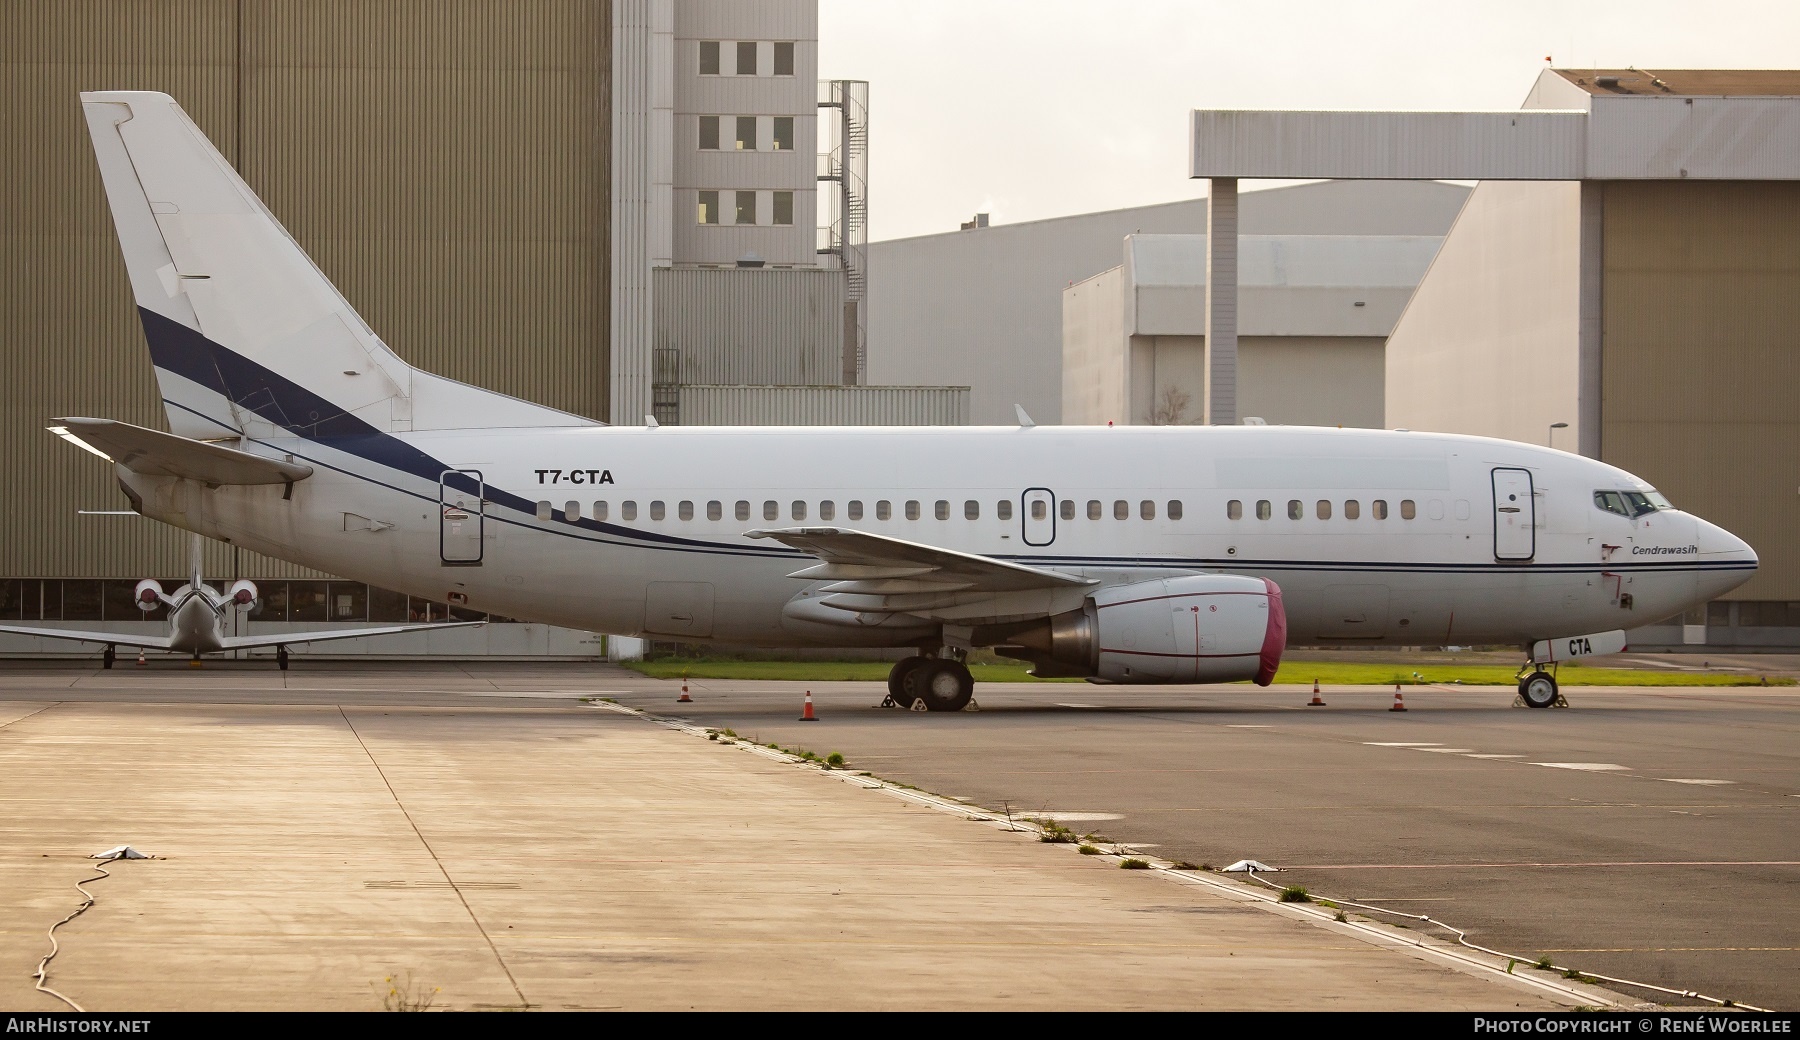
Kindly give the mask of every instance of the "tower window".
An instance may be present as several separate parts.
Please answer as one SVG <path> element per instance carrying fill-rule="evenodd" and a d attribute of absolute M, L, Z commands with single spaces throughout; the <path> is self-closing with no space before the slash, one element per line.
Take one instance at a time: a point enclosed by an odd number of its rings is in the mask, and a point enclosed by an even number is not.
<path fill-rule="evenodd" d="M 740 76 L 752 76 L 757 74 L 757 55 L 758 45 L 754 42 L 738 42 L 736 46 L 736 74 Z"/>
<path fill-rule="evenodd" d="M 720 75 L 720 41 L 700 41 L 699 46 L 699 74 L 704 75 Z"/>
<path fill-rule="evenodd" d="M 717 150 L 720 146 L 720 117 L 715 115 L 699 116 L 698 147 L 703 150 Z"/>
<path fill-rule="evenodd" d="M 714 225 L 719 224 L 720 194 L 717 190 L 704 190 L 698 192 L 697 223 L 703 225 Z"/>
<path fill-rule="evenodd" d="M 791 42 L 775 42 L 773 46 L 773 74 L 777 76 L 795 76 L 795 44 Z"/>

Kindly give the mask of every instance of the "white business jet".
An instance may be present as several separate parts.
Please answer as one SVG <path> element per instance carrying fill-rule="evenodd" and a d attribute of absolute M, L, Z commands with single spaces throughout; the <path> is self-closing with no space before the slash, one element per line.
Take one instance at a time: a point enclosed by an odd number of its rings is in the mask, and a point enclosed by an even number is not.
<path fill-rule="evenodd" d="M 915 647 L 889 676 L 895 701 L 954 711 L 971 699 L 966 651 L 983 645 L 1035 663 L 1037 673 L 1116 683 L 1270 682 L 1286 643 L 1368 645 L 1518 644 L 1525 653 L 1519 692 L 1535 707 L 1556 701 L 1555 662 L 1623 649 L 1625 628 L 1659 621 L 1742 584 L 1758 566 L 1752 548 L 1725 530 L 1673 507 L 1640 478 L 1601 462 L 1532 445 L 1444 434 L 1281 427 L 1034 427 L 942 428 L 786 428 L 612 427 L 436 376 L 408 365 L 368 327 L 170 97 L 150 92 L 95 92 L 82 101 L 172 433 L 87 418 L 59 420 L 78 439 L 129 438 L 135 454 L 115 457 L 122 491 L 139 513 L 279 558 L 468 607 L 582 629 L 763 646 Z"/>
<path fill-rule="evenodd" d="M 147 615 L 167 606 L 168 636 L 154 636 L 131 633 L 0 625 L 0 632 L 103 645 L 103 668 L 114 667 L 117 646 L 188 653 L 196 663 L 202 655 L 275 646 L 278 668 L 289 669 L 288 645 L 377 636 L 409 631 L 483 625 L 484 621 L 361 627 L 354 629 L 288 632 L 277 635 L 235 636 L 224 634 L 229 611 L 249 612 L 258 600 L 255 583 L 240 579 L 222 593 L 206 583 L 201 576 L 202 544 L 198 533 L 192 537 L 190 580 L 169 593 L 154 579 L 139 580 L 134 590 L 135 605 Z M 108 444 L 108 427 L 93 431 L 95 444 Z"/>

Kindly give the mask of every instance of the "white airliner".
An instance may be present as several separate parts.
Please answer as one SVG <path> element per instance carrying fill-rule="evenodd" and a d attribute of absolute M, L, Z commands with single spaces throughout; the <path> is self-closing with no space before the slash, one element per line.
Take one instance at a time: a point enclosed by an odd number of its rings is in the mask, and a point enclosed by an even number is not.
<path fill-rule="evenodd" d="M 409 631 L 481 625 L 483 621 L 364 627 L 354 629 L 306 631 L 257 636 L 232 636 L 224 633 L 228 611 L 249 612 L 257 601 L 257 587 L 250 580 L 238 580 L 222 593 L 203 581 L 201 537 L 197 534 L 192 537 L 190 580 L 169 594 L 154 579 L 139 580 L 134 590 L 135 603 L 146 615 L 166 605 L 169 635 L 161 637 L 129 633 L 0 625 L 0 632 L 104 645 L 102 659 L 104 668 L 113 668 L 117 646 L 188 653 L 196 663 L 202 655 L 274 646 L 279 669 L 289 669 L 288 646 L 315 642 L 372 637 Z M 106 443 L 107 426 L 92 429 L 98 443 Z M 92 450 L 98 450 L 84 441 L 77 441 Z"/>
<path fill-rule="evenodd" d="M 1738 586 L 1756 570 L 1756 554 L 1730 532 L 1674 508 L 1641 479 L 1598 461 L 1522 443 L 1427 433 L 1273 427 L 1033 427 L 945 428 L 749 428 L 611 427 L 416 370 L 380 341 L 168 95 L 97 91 L 82 100 L 172 434 L 90 419 L 59 419 L 79 439 L 112 445 L 121 487 L 139 513 L 273 556 L 466 607 L 582 629 L 765 646 L 918 647 L 889 677 L 895 700 L 947 711 L 967 705 L 973 686 L 963 655 L 981 645 L 1036 663 L 1038 673 L 1121 683 L 1269 682 L 1286 644 L 1520 644 L 1530 665 L 1622 649 L 1624 628 L 1659 621 Z M 1557 699 L 1553 674 L 1521 668 L 1520 694 L 1539 707 Z"/>

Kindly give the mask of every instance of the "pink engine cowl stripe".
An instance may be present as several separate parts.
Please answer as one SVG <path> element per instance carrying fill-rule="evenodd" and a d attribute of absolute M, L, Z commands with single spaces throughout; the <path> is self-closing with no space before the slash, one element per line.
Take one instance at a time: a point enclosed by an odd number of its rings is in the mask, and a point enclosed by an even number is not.
<path fill-rule="evenodd" d="M 1269 607 L 1269 616 L 1260 655 L 1260 665 L 1253 681 L 1260 686 L 1270 686 L 1278 668 L 1287 638 L 1287 624 L 1281 590 L 1272 580 L 1263 579 L 1267 591 Z"/>

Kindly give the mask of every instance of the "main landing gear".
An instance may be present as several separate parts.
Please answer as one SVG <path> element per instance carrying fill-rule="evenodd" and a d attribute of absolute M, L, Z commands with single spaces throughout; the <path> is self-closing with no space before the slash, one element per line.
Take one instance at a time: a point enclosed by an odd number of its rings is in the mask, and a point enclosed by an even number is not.
<path fill-rule="evenodd" d="M 114 667 L 116 652 L 115 647 L 109 644 L 105 646 L 103 653 L 103 669 L 110 669 Z"/>
<path fill-rule="evenodd" d="M 286 647 L 278 644 L 276 657 L 279 670 L 286 671 L 289 667 L 289 653 Z"/>
<path fill-rule="evenodd" d="M 974 680 L 963 661 L 950 657 L 912 656 L 895 663 L 888 678 L 889 702 L 901 708 L 914 709 L 921 704 L 927 711 L 960 711 L 972 701 Z"/>

